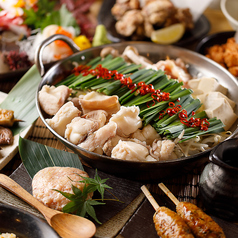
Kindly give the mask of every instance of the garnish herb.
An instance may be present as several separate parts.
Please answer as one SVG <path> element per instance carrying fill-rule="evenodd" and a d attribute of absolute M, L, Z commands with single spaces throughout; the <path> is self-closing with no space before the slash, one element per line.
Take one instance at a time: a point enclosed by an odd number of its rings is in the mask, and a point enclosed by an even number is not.
<path fill-rule="evenodd" d="M 58 26 L 66 27 L 70 26 L 74 27 L 77 36 L 80 32 L 80 29 L 73 14 L 69 11 L 68 10 L 65 4 L 63 4 L 59 10 L 54 10 L 57 1 L 39 0 L 37 4 L 36 8 L 26 9 L 24 9 L 25 17 L 24 24 L 28 25 L 29 26 L 33 29 L 38 29 L 39 27 L 42 31 L 46 26 L 53 24 L 60 25 Z"/>
<path fill-rule="evenodd" d="M 84 179 L 85 180 L 73 181 L 74 182 L 84 183 L 85 185 L 82 191 L 76 187 L 77 186 L 72 185 L 73 194 L 56 190 L 54 190 L 60 193 L 65 197 L 69 199 L 70 201 L 68 204 L 63 207 L 63 212 L 68 213 L 72 213 L 80 216 L 85 217 L 89 215 L 91 217 L 97 222 L 100 224 L 102 223 L 97 219 L 96 214 L 96 213 L 93 206 L 98 205 L 103 205 L 106 203 L 102 202 L 108 200 L 112 201 L 116 201 L 121 202 L 120 200 L 107 190 L 108 189 L 112 189 L 111 187 L 104 183 L 109 179 L 101 179 L 98 175 L 97 171 L 96 169 L 94 178 L 92 178 L 84 177 L 78 174 L 80 177 Z M 101 198 L 97 199 L 87 199 L 89 194 L 96 191 L 100 192 Z M 104 194 L 105 190 L 109 192 L 110 194 L 114 196 L 115 199 L 104 199 Z"/>

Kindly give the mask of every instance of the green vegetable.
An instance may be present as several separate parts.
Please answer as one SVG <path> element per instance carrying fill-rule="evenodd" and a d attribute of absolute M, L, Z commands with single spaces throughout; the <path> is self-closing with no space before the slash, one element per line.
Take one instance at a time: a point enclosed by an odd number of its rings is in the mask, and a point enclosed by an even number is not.
<path fill-rule="evenodd" d="M 104 25 L 98 25 L 96 28 L 94 37 L 92 43 L 92 45 L 93 47 L 103 45 L 112 43 L 107 37 L 107 31 Z"/>
<path fill-rule="evenodd" d="M 33 29 L 38 29 L 39 27 L 42 31 L 46 26 L 54 24 L 57 25 L 64 27 L 68 27 L 71 26 L 75 28 L 76 35 L 79 35 L 80 31 L 80 29 L 72 13 L 68 11 L 65 4 L 63 4 L 59 10 L 54 10 L 57 1 L 39 0 L 37 4 L 38 8 L 36 12 L 33 8 L 29 9 L 24 9 L 25 17 L 24 24 L 28 25 L 29 26 Z"/>
<path fill-rule="evenodd" d="M 111 187 L 104 183 L 109 179 L 101 179 L 98 175 L 96 170 L 94 178 L 90 178 L 84 177 L 78 174 L 80 177 L 84 179 L 85 180 L 73 181 L 75 182 L 84 183 L 85 185 L 82 191 L 76 187 L 77 186 L 72 185 L 73 194 L 56 190 L 54 191 L 57 191 L 70 200 L 68 204 L 63 207 L 63 212 L 69 213 L 73 213 L 80 216 L 84 217 L 89 215 L 90 216 L 97 222 L 100 224 L 102 223 L 97 219 L 95 211 L 93 207 L 95 205 L 102 205 L 106 204 L 102 201 L 109 200 L 120 201 L 114 195 L 115 199 L 104 199 L 104 194 L 105 190 L 109 189 L 113 189 Z M 87 199 L 89 194 L 96 191 L 100 192 L 101 198 L 99 199 Z"/>

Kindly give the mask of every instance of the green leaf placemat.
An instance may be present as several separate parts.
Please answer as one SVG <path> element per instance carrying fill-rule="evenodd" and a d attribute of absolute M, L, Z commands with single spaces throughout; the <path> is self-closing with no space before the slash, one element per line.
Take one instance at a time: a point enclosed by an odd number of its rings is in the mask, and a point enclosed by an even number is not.
<path fill-rule="evenodd" d="M 38 86 L 42 78 L 41 77 L 35 65 L 34 64 L 27 72 L 19 81 L 13 88 L 9 93 L 5 100 L 0 104 L 0 108 L 5 109 L 13 110 L 15 118 L 22 120 L 24 121 L 13 124 L 12 131 L 14 135 L 18 134 L 19 132 L 33 123 L 39 116 L 36 107 L 36 103 L 35 99 Z"/>
<path fill-rule="evenodd" d="M 60 166 L 61 167 L 72 167 L 80 169 L 84 171 L 84 169 L 77 154 L 72 153 L 60 150 L 38 143 L 19 137 L 19 152 L 23 163 L 27 171 L 31 177 L 31 178 L 40 170 L 46 167 Z"/>

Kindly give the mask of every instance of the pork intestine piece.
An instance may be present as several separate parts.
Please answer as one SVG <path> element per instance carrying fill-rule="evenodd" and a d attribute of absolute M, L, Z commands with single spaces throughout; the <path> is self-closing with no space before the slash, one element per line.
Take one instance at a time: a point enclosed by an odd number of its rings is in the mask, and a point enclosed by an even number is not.
<path fill-rule="evenodd" d="M 44 85 L 40 91 L 39 92 L 39 101 L 40 105 L 45 112 L 50 115 L 55 115 L 60 108 L 62 107 L 66 100 L 69 96 L 72 91 L 71 89 L 70 89 L 66 86 L 62 85 L 57 87 L 53 86 Z"/>
<path fill-rule="evenodd" d="M 94 152 L 97 147 L 103 147 L 103 146 L 108 139 L 115 136 L 116 134 L 117 129 L 117 125 L 116 123 L 112 121 L 102 127 L 87 137 L 85 141 L 77 145 L 80 147 L 87 150 L 92 152 L 93 150 Z"/>
<path fill-rule="evenodd" d="M 111 152 L 113 148 L 117 145 L 120 140 L 125 141 L 123 140 L 128 140 L 128 138 L 123 137 L 116 135 L 115 136 L 106 141 L 105 145 L 104 143 L 102 150 L 103 148 L 103 152 L 108 156 L 111 156 Z"/>
<path fill-rule="evenodd" d="M 152 148 L 150 150 L 150 155 L 156 159 L 156 160 L 160 161 L 165 160 L 169 160 L 171 155 L 174 150 L 175 144 L 173 141 L 169 140 L 155 140 L 152 145 Z"/>
<path fill-rule="evenodd" d="M 83 118 L 97 122 L 99 124 L 99 128 L 105 125 L 105 124 L 107 120 L 108 113 L 106 111 L 102 110 L 94 110 L 96 111 L 92 111 L 87 113 L 82 116 Z"/>
<path fill-rule="evenodd" d="M 115 114 L 113 114 L 109 121 L 112 121 L 116 123 L 117 125 L 117 135 L 124 137 L 128 137 L 131 133 L 133 133 L 138 129 L 142 127 L 142 121 L 140 117 L 139 116 L 139 111 L 140 113 L 139 107 L 135 106 L 127 107 L 121 106 L 120 110 Z"/>
<path fill-rule="evenodd" d="M 147 156 L 149 155 L 149 153 L 148 149 L 144 146 L 135 142 L 131 141 L 124 141 L 120 140 L 117 145 L 113 148 L 111 155 L 114 158 L 123 159 L 121 160 L 140 161 L 145 161 Z"/>
<path fill-rule="evenodd" d="M 160 136 L 153 127 L 149 124 L 142 129 L 138 129 L 133 133 L 130 135 L 130 138 L 134 138 L 139 140 L 142 141 L 146 142 L 147 145 L 152 145 L 153 141 L 156 139 L 160 139 Z"/>
<path fill-rule="evenodd" d="M 101 126 L 97 122 L 79 117 L 75 117 L 66 127 L 65 134 L 65 138 L 72 143 L 76 145 L 82 142 L 87 136 L 91 134 L 95 131 Z"/>
<path fill-rule="evenodd" d="M 93 91 L 84 96 L 82 99 L 79 99 L 84 114 L 94 110 L 103 110 L 110 114 L 116 113 L 120 108 L 120 104 L 118 100 L 118 96 L 114 95 L 115 96 L 109 96 Z"/>
<path fill-rule="evenodd" d="M 79 116 L 80 112 L 74 105 L 72 102 L 68 102 L 64 104 L 55 115 L 55 116 L 50 119 L 46 119 L 46 121 L 53 130 L 63 137 L 64 136 L 67 124 L 69 124 L 72 120 L 74 118 Z"/>

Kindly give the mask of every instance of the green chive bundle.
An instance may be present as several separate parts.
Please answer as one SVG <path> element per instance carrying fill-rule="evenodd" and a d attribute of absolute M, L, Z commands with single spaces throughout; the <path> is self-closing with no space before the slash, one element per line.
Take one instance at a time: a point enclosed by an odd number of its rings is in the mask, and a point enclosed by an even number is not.
<path fill-rule="evenodd" d="M 139 94 L 137 88 L 132 90 L 122 84 L 120 80 L 116 80 L 112 77 L 111 79 L 106 79 L 89 74 L 85 76 L 81 74 L 77 75 L 72 74 L 60 83 L 76 90 L 93 90 L 105 94 L 109 96 L 114 95 L 118 96 L 120 104 L 126 106 L 130 106 L 137 105 L 140 109 L 140 116 L 143 120 L 144 126 L 150 124 L 155 128 L 158 133 L 170 139 L 176 139 L 184 130 L 184 134 L 181 142 L 197 136 L 209 133 L 217 133 L 223 131 L 224 124 L 215 118 L 207 120 L 210 124 L 207 131 L 202 130 L 198 127 L 188 127 L 180 121 L 179 114 L 183 109 L 187 111 L 188 119 L 192 117 L 197 118 L 207 118 L 205 111 L 193 115 L 201 106 L 200 100 L 194 99 L 191 95 L 193 91 L 190 89 L 183 88 L 183 83 L 173 79 L 169 79 L 165 73 L 161 70 L 145 69 L 140 69 L 141 65 L 129 64 L 121 57 L 114 58 L 110 55 L 109 55 L 103 59 L 100 57 L 95 58 L 87 64 L 91 69 L 95 69 L 99 65 L 111 71 L 114 70 L 122 74 L 126 77 L 130 77 L 133 83 L 136 84 L 143 82 L 148 85 L 152 84 L 154 89 L 169 93 L 170 96 L 168 101 L 159 101 L 153 100 L 150 93 L 143 95 Z M 182 109 L 178 112 L 171 116 L 165 113 L 161 119 L 161 113 L 170 108 L 169 103 L 172 102 L 176 105 L 181 105 Z"/>

